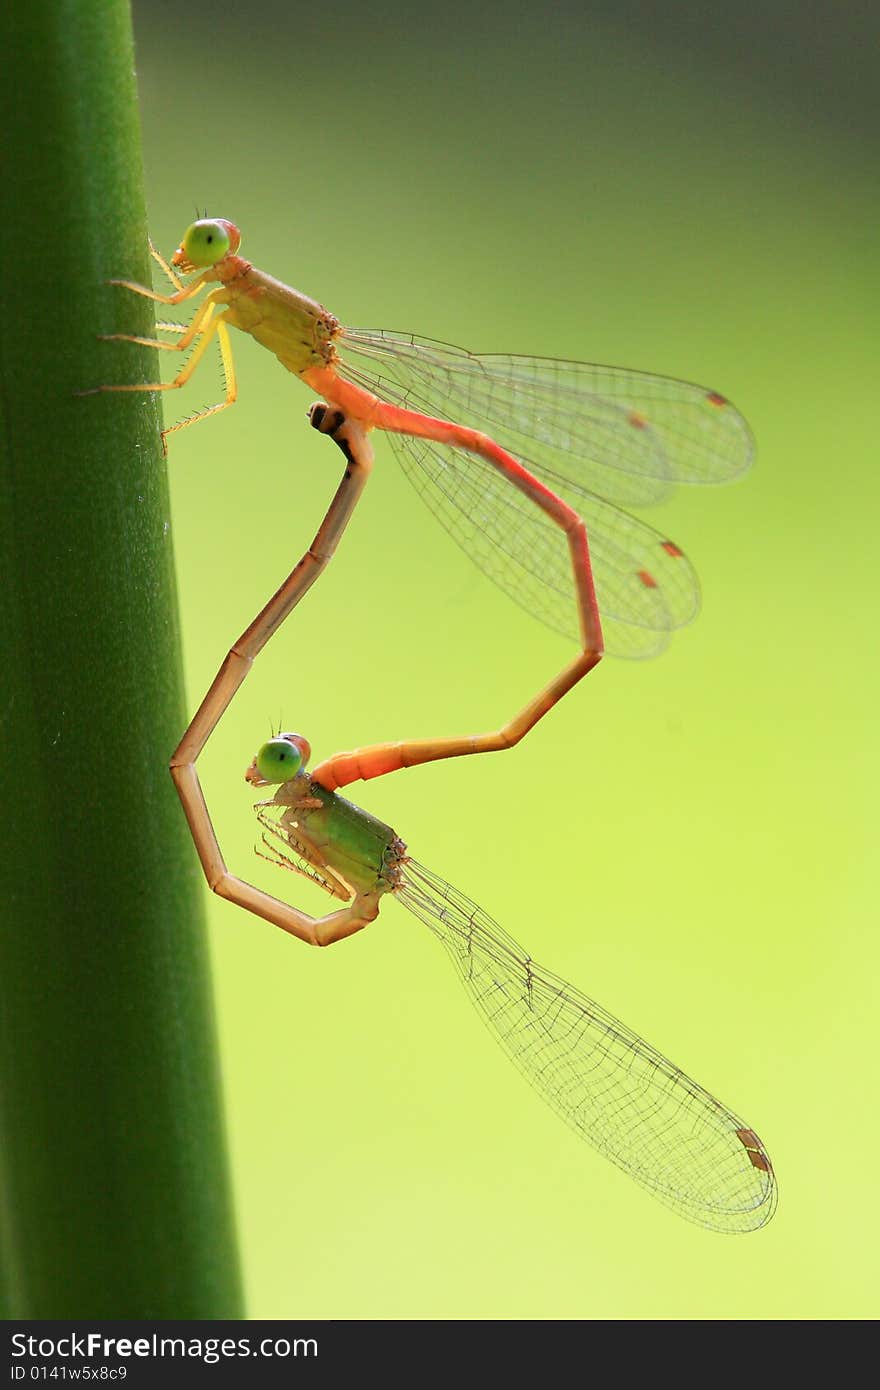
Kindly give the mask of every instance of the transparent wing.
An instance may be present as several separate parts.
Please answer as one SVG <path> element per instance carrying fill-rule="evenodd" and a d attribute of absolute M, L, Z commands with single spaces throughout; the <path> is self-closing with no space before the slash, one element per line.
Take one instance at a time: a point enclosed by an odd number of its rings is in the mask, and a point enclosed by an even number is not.
<path fill-rule="evenodd" d="M 451 957 L 471 999 L 508 1056 L 554 1110 L 587 1141 L 685 1219 L 722 1232 L 739 1233 L 757 1229 L 771 1219 L 776 1203 L 776 1186 L 771 1163 L 759 1138 L 741 1119 L 600 1006 L 536 964 L 502 929 L 465 895 L 413 860 L 405 861 L 403 884 L 394 894 L 431 929 Z"/>
<path fill-rule="evenodd" d="M 608 650 L 627 656 L 648 656 L 662 650 L 674 629 L 690 621 L 700 605 L 696 573 L 676 545 L 620 508 L 653 504 L 665 498 L 676 483 L 723 482 L 736 476 L 750 463 L 754 447 L 746 422 L 721 395 L 691 384 L 627 370 L 547 359 L 474 354 L 430 340 L 375 331 L 345 329 L 341 335 L 342 359 L 335 365 L 339 375 L 398 405 L 485 430 L 582 515 L 588 527 L 596 588 Z M 453 537 L 491 578 L 550 627 L 578 636 L 566 543 L 525 498 L 500 503 L 512 489 L 497 485 L 492 467 L 466 451 L 390 433 L 389 437 L 406 474 Z M 486 529 L 490 500 L 494 521 Z"/>
<path fill-rule="evenodd" d="M 560 528 L 487 462 L 465 450 L 411 436 L 391 433 L 387 436 L 406 476 L 454 539 L 487 576 L 533 616 L 578 643 L 580 636 L 568 545 Z M 651 527 L 597 496 L 583 496 L 576 502 L 588 532 L 592 568 L 606 651 L 616 655 L 636 658 L 656 656 L 668 645 L 672 632 L 695 616 L 700 601 L 697 575 L 679 548 Z"/>
<path fill-rule="evenodd" d="M 382 388 L 378 393 L 413 408 L 474 425 L 491 424 L 493 436 L 518 457 L 526 455 L 540 476 L 583 492 L 595 492 L 627 507 L 660 501 L 675 483 L 701 484 L 730 481 L 748 467 L 755 447 L 746 421 L 723 396 L 702 386 L 628 369 L 543 358 L 471 353 L 441 342 L 383 331 L 344 328 L 340 340 L 346 363 Z"/>

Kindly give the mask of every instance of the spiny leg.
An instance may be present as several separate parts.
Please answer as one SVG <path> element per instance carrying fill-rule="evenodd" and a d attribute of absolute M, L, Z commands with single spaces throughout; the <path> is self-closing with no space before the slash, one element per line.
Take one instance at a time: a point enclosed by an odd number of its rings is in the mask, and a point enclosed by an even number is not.
<path fill-rule="evenodd" d="M 151 257 L 157 263 L 168 280 L 174 287 L 176 291 L 180 291 L 185 288 L 184 283 L 173 268 L 162 255 L 150 239 L 148 243 Z"/>
<path fill-rule="evenodd" d="M 98 335 L 98 341 L 126 341 L 163 350 L 180 351 L 183 345 L 179 343 L 168 343 L 163 340 L 152 337 L 119 333 Z M 173 321 L 157 320 L 155 325 L 158 330 L 179 335 L 185 335 L 190 331 L 191 325 L 184 324 Z M 91 392 L 83 392 L 77 394 L 91 394 Z"/>
<path fill-rule="evenodd" d="M 189 359 L 171 382 L 163 382 L 112 384 L 103 384 L 78 394 L 87 395 L 103 392 L 143 392 L 168 391 L 182 388 L 189 380 L 204 354 L 214 334 L 225 333 L 228 341 L 228 333 L 222 320 L 222 316 L 212 319 L 213 305 L 206 302 L 194 320 L 194 325 L 201 319 L 201 328 L 195 329 L 202 334 Z M 140 341 L 128 335 L 107 335 L 112 338 L 131 341 Z M 187 346 L 184 340 L 192 330 L 192 324 L 179 345 L 170 345 L 177 350 Z M 153 340 L 147 340 L 154 346 Z M 231 403 L 228 399 L 224 404 Z"/>
<path fill-rule="evenodd" d="M 151 255 L 158 260 L 172 280 L 179 288 L 170 296 L 161 294 L 149 287 L 128 279 L 111 279 L 105 283 L 124 288 L 133 293 L 159 303 L 174 305 L 184 302 L 198 294 L 208 281 L 208 272 L 203 273 L 188 285 L 184 285 L 151 246 Z"/>
<path fill-rule="evenodd" d="M 329 894 L 348 903 L 354 895 L 352 887 L 328 866 L 324 858 L 317 849 L 302 838 L 293 833 L 295 827 L 283 818 L 279 824 L 272 817 L 268 808 L 278 809 L 277 803 L 273 801 L 257 811 L 257 818 L 263 829 L 262 841 L 269 853 L 261 856 L 272 862 L 279 863 L 319 884 Z M 280 847 L 282 843 L 301 857 L 305 865 L 298 863 Z"/>
<path fill-rule="evenodd" d="M 99 341 L 123 341 L 167 351 L 181 351 L 181 344 L 168 342 L 152 337 L 121 333 L 97 335 Z M 176 331 L 182 334 L 186 331 L 186 325 L 168 326 L 157 324 L 157 328 L 165 327 L 167 331 Z M 78 394 L 94 394 L 97 390 L 113 388 L 96 388 L 92 391 Z M 142 389 L 154 389 L 146 387 Z"/>
<path fill-rule="evenodd" d="M 205 744 L 245 678 L 256 656 L 326 567 L 355 508 L 371 471 L 373 456 L 366 432 L 359 422 L 346 420 L 340 412 L 321 403 L 311 408 L 311 425 L 332 437 L 346 456 L 346 468 L 336 493 L 311 546 L 270 601 L 232 647 L 172 757 L 170 767 L 208 884 L 219 896 L 236 903 L 311 944 L 328 945 L 363 928 L 378 915 L 377 895 L 355 895 L 347 907 L 317 920 L 228 873 L 198 778 L 196 763 Z"/>
<path fill-rule="evenodd" d="M 237 399 L 237 380 L 231 344 L 228 329 L 221 316 L 215 324 L 221 359 L 221 366 L 225 390 L 225 395 L 223 400 L 183 418 L 162 432 L 163 447 L 167 447 L 166 442 L 168 436 L 210 416 L 214 415 L 234 404 Z"/>
<path fill-rule="evenodd" d="M 103 385 L 75 393 L 81 397 L 108 391 L 147 391 L 175 389 L 185 384 L 201 357 L 213 332 L 217 331 L 227 386 L 226 400 L 212 407 L 195 413 L 162 432 L 163 449 L 167 449 L 166 443 L 167 435 L 233 403 L 236 397 L 235 375 L 227 329 L 216 321 L 183 370 L 173 382 L 123 385 Z M 150 240 L 149 245 L 150 254 L 176 289 L 172 295 L 162 295 L 151 288 L 127 279 L 111 279 L 107 283 L 162 304 L 177 305 L 193 297 L 203 289 L 209 278 L 209 272 L 205 272 L 188 285 L 184 284 Z M 179 343 L 170 344 L 158 339 L 137 335 L 116 334 L 99 336 L 105 340 L 128 341 L 162 350 L 185 350 L 199 333 L 203 331 L 214 309 L 210 295 L 194 316 L 189 327 L 162 323 L 157 326 L 183 335 Z"/>
<path fill-rule="evenodd" d="M 237 381 L 229 333 L 222 314 L 213 318 L 215 304 L 209 299 L 203 304 L 177 344 L 168 344 L 159 340 L 123 334 L 104 335 L 107 339 L 136 342 L 166 350 L 186 350 L 195 338 L 199 338 L 189 359 L 172 381 L 166 383 L 106 384 L 76 393 L 83 396 L 107 392 L 135 392 L 168 391 L 181 388 L 187 383 L 204 354 L 215 333 L 219 343 L 225 390 L 224 400 L 190 414 L 162 431 L 163 448 L 167 450 L 167 436 L 219 412 L 233 404 L 237 398 Z"/>
<path fill-rule="evenodd" d="M 355 896 L 349 886 L 338 881 L 322 859 L 307 854 L 302 844 L 298 843 L 294 846 L 297 853 L 301 854 L 305 862 L 299 863 L 276 844 L 270 834 L 264 831 L 261 838 L 266 851 L 256 848 L 256 855 L 277 867 L 282 867 L 305 878 L 331 895 L 347 903 Z M 273 826 L 272 834 L 276 833 Z"/>
<path fill-rule="evenodd" d="M 158 338 L 120 333 L 98 335 L 100 341 L 125 341 L 154 347 L 161 350 L 172 351 L 186 351 L 200 334 L 219 331 L 219 320 L 212 329 L 210 325 L 214 314 L 216 302 L 211 295 L 201 304 L 188 326 L 162 321 L 155 326 L 182 335 L 177 343 L 169 343 Z M 156 388 L 144 385 L 135 389 L 151 390 Z M 105 387 L 97 389 L 125 389 L 116 387 Z"/>

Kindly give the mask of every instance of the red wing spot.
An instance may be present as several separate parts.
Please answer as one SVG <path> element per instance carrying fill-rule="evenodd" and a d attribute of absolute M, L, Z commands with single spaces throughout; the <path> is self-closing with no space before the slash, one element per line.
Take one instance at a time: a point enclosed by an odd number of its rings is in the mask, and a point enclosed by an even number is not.
<path fill-rule="evenodd" d="M 629 414 L 629 423 L 636 428 L 643 429 L 647 427 L 648 422 L 646 417 L 637 412 L 634 411 Z"/>
<path fill-rule="evenodd" d="M 748 1129 L 736 1130 L 737 1136 L 745 1147 L 752 1165 L 761 1171 L 772 1172 L 769 1160 L 764 1152 L 758 1137 L 754 1132 Z"/>
<path fill-rule="evenodd" d="M 661 543 L 663 550 L 670 556 L 674 558 L 683 558 L 683 552 L 675 543 L 669 540 L 666 540 Z"/>
<path fill-rule="evenodd" d="M 728 400 L 722 395 L 716 392 L 710 392 L 705 396 L 708 403 L 717 408 L 721 408 L 729 404 Z"/>
<path fill-rule="evenodd" d="M 649 572 L 645 570 L 642 570 L 637 572 L 640 579 L 645 586 L 649 588 L 657 588 L 657 582 Z"/>

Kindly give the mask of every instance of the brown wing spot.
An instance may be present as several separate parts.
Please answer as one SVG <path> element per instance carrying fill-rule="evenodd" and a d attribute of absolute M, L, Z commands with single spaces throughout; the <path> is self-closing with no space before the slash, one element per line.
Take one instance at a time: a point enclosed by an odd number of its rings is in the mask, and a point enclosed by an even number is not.
<path fill-rule="evenodd" d="M 771 1172 L 771 1166 L 768 1158 L 764 1151 L 759 1138 L 754 1132 L 748 1129 L 741 1129 L 736 1131 L 737 1136 L 746 1149 L 750 1160 L 753 1166 L 765 1172 Z"/>
<path fill-rule="evenodd" d="M 717 408 L 721 408 L 729 404 L 728 400 L 722 395 L 716 392 L 707 392 L 706 399 L 708 403 Z"/>
<path fill-rule="evenodd" d="M 636 428 L 643 429 L 647 427 L 648 422 L 646 417 L 635 411 L 632 411 L 629 416 L 629 423 Z"/>
<path fill-rule="evenodd" d="M 683 558 L 683 552 L 674 542 L 667 540 L 661 543 L 663 550 L 670 556 L 674 558 Z"/>
<path fill-rule="evenodd" d="M 646 570 L 641 570 L 637 572 L 640 579 L 646 588 L 657 588 L 657 582 L 651 574 Z"/>

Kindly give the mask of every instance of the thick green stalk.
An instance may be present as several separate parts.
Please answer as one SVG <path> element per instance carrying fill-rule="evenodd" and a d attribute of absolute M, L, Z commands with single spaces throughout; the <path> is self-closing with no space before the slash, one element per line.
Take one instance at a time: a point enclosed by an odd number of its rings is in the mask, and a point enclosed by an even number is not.
<path fill-rule="evenodd" d="M 167 494 L 155 400 L 134 393 L 76 398 L 75 391 L 109 380 L 155 380 L 155 352 L 95 341 L 101 331 L 151 332 L 150 305 L 103 283 L 110 276 L 149 278 L 129 12 L 126 0 L 28 0 L 3 7 L 0 23 L 0 109 L 2 140 L 3 315 L 0 324 L 0 675 L 0 1227 L 5 1314 L 10 1317 L 237 1317 L 241 1309 L 197 864 L 166 767 L 184 718 Z"/>

